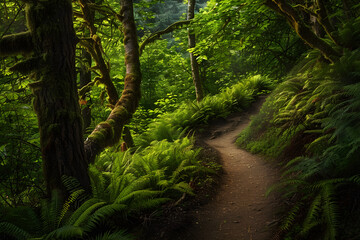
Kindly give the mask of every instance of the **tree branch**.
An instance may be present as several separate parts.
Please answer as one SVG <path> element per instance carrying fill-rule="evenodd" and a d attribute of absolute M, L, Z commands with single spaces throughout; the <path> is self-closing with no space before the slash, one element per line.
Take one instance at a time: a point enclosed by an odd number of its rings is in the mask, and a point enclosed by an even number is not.
<path fill-rule="evenodd" d="M 140 55 L 141 55 L 146 45 L 147 45 L 159 39 L 163 35 L 172 32 L 177 29 L 181 28 L 183 25 L 187 25 L 190 24 L 190 20 L 182 20 L 184 21 L 179 21 L 172 24 L 167 27 L 166 29 L 153 33 L 141 43 L 139 49 Z"/>
<path fill-rule="evenodd" d="M 307 44 L 311 47 L 320 51 L 325 58 L 332 62 L 336 62 L 342 54 L 339 53 L 323 40 L 321 38 L 317 37 L 315 33 L 310 30 L 305 24 L 294 8 L 283 0 L 266 0 L 265 5 L 269 7 L 284 16 L 285 16 L 288 21 L 299 37 Z"/>
<path fill-rule="evenodd" d="M 136 28 L 133 13 L 133 9 L 132 0 L 121 0 L 121 11 L 124 35 L 125 60 L 126 70 L 126 75 L 124 81 L 124 88 L 121 97 L 110 114 L 106 121 L 99 124 L 96 127 L 85 141 L 85 149 L 88 162 L 93 162 L 96 156 L 105 148 L 113 145 L 119 141 L 124 125 L 130 120 L 138 105 L 140 98 L 140 93 L 141 75 L 139 55 L 139 46 L 137 41 Z"/>
<path fill-rule="evenodd" d="M 339 41 L 338 36 L 336 36 L 334 27 L 333 26 L 330 21 L 325 4 L 324 4 L 323 0 L 316 0 L 316 4 L 318 9 L 317 13 L 317 20 L 324 29 L 330 38 L 336 45 L 341 46 L 340 39 Z"/>
<path fill-rule="evenodd" d="M 95 61 L 101 76 L 95 78 L 94 81 L 98 81 L 103 84 L 104 84 L 109 98 L 108 100 L 111 105 L 114 106 L 118 100 L 119 96 L 110 76 L 110 67 L 108 63 L 106 63 L 103 57 L 104 52 L 102 46 L 100 37 L 96 33 L 97 29 L 94 24 L 94 13 L 90 7 L 91 2 L 87 0 L 79 0 L 80 5 L 83 18 L 85 21 L 87 27 L 90 31 L 91 38 L 81 39 L 80 44 L 88 51 Z"/>
<path fill-rule="evenodd" d="M 0 56 L 8 56 L 22 54 L 30 54 L 33 50 L 33 46 L 32 37 L 29 31 L 16 34 L 6 35 L 0 40 Z"/>

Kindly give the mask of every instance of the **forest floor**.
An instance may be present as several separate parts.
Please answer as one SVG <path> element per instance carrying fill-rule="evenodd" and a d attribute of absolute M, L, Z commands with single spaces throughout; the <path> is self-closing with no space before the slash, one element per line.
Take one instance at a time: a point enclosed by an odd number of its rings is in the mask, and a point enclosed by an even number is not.
<path fill-rule="evenodd" d="M 183 208 L 179 207 L 170 209 L 167 217 L 150 228 L 151 236 L 144 239 L 201 240 L 270 240 L 274 237 L 278 220 L 278 211 L 281 206 L 279 198 L 272 194 L 268 197 L 265 196 L 266 190 L 279 179 L 279 170 L 260 156 L 252 154 L 236 146 L 235 141 L 240 132 L 250 123 L 250 117 L 258 113 L 266 97 L 262 97 L 253 104 L 248 112 L 235 113 L 225 119 L 213 121 L 207 128 L 205 132 L 197 137 L 197 144 L 203 148 L 207 158 L 218 159 L 223 168 L 223 173 L 220 177 L 217 186 L 200 193 L 202 200 L 196 200 L 194 204 Z"/>
<path fill-rule="evenodd" d="M 265 198 L 265 193 L 268 187 L 275 183 L 279 177 L 279 171 L 273 166 L 265 161 L 261 156 L 255 155 L 237 147 L 234 142 L 239 134 L 250 122 L 250 116 L 258 113 L 264 101 L 264 97 L 253 104 L 250 111 L 241 113 L 234 114 L 225 120 L 218 121 L 210 125 L 204 138 L 205 143 L 219 152 L 224 173 L 217 193 L 210 199 L 208 203 L 193 210 L 189 214 L 193 216 L 193 223 L 185 229 L 180 239 L 197 240 L 270 240 L 274 235 L 278 219 L 277 213 L 280 206 L 279 200 L 273 194 Z"/>

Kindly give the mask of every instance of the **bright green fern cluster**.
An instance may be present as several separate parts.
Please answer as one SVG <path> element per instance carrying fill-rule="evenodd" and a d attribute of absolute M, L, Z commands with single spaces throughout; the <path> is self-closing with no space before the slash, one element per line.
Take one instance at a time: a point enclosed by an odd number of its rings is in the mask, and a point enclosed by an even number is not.
<path fill-rule="evenodd" d="M 153 140 L 161 140 L 165 139 L 169 141 L 173 141 L 182 137 L 186 132 L 207 124 L 209 120 L 220 118 L 224 118 L 234 111 L 240 111 L 246 109 L 254 100 L 257 95 L 263 94 L 268 92 L 273 88 L 272 80 L 264 76 L 256 75 L 245 79 L 229 88 L 224 89 L 221 93 L 213 96 L 207 96 L 200 102 L 186 102 L 173 112 L 167 113 L 162 115 L 152 123 L 149 126 L 146 132 L 136 138 L 137 145 L 145 147 L 150 145 Z"/>
<path fill-rule="evenodd" d="M 141 210 L 145 207 L 157 206 L 171 198 L 176 198 L 181 193 L 185 193 L 192 194 L 192 189 L 189 184 L 197 175 L 204 171 L 209 171 L 199 163 L 198 156 L 200 149 L 193 150 L 193 139 L 186 137 L 170 142 L 166 140 L 158 141 L 154 141 L 146 148 L 133 154 L 128 151 L 121 153 L 104 153 L 90 168 L 90 174 L 93 187 L 93 193 L 95 197 L 105 199 L 109 202 L 128 204 L 130 209 L 137 211 Z M 140 206 L 143 199 L 144 206 Z M 150 203 L 154 200 L 154 204 Z"/>

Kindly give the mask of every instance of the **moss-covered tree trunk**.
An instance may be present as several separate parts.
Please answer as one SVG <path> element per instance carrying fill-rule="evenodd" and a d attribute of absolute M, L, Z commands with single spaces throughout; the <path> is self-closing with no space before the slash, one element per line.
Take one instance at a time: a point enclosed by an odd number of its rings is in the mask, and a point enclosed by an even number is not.
<path fill-rule="evenodd" d="M 125 55 L 126 75 L 124 81 L 124 89 L 120 98 L 115 105 L 107 120 L 97 125 L 94 130 L 85 141 L 85 149 L 88 161 L 93 162 L 95 158 L 104 148 L 112 145 L 118 142 L 121 136 L 122 130 L 125 124 L 130 120 L 138 105 L 141 96 L 140 92 L 141 76 L 139 53 L 139 47 L 137 39 L 136 28 L 133 12 L 133 4 L 132 0 L 121 0 L 121 17 L 123 26 Z"/>
<path fill-rule="evenodd" d="M 89 189 L 90 185 L 87 169 L 82 133 L 82 123 L 80 110 L 78 102 L 75 69 L 75 52 L 76 38 L 73 26 L 72 4 L 70 0 L 49 0 L 45 1 L 30 1 L 27 4 L 27 22 L 31 33 L 34 46 L 34 55 L 33 59 L 36 59 L 36 68 L 33 69 L 32 76 L 35 81 L 30 85 L 35 96 L 34 103 L 34 108 L 38 117 L 44 172 L 48 194 L 54 189 L 65 191 L 61 178 L 64 175 L 75 177 L 85 189 Z"/>
<path fill-rule="evenodd" d="M 193 82 L 195 88 L 196 98 L 198 102 L 202 100 L 203 98 L 203 91 L 199 70 L 199 65 L 196 59 L 196 55 L 192 52 L 190 52 L 191 69 Z M 194 18 L 195 12 L 195 6 L 196 0 L 188 0 L 188 7 L 187 20 L 190 20 Z M 196 40 L 195 35 L 192 29 L 190 27 L 188 30 L 188 44 L 189 48 L 194 48 L 196 45 Z"/>
<path fill-rule="evenodd" d="M 75 48 L 77 41 L 73 27 L 73 20 L 71 0 L 26 0 L 26 14 L 29 31 L 24 33 L 9 35 L 0 39 L 0 56 L 16 55 L 20 53 L 32 54 L 30 58 L 15 65 L 11 69 L 28 75 L 35 81 L 30 86 L 35 96 L 34 101 L 34 109 L 38 117 L 43 163 L 43 168 L 48 193 L 55 189 L 65 192 L 66 190 L 60 178 L 65 175 L 76 178 L 85 189 L 90 189 L 90 182 L 87 171 L 88 163 L 93 161 L 97 155 L 107 147 L 113 145 L 119 141 L 123 127 L 130 120 L 138 105 L 140 96 L 141 70 L 140 72 L 139 49 L 136 33 L 136 28 L 133 13 L 133 5 L 132 0 L 121 0 L 122 9 L 120 14 L 123 23 L 126 71 L 124 90 L 119 100 L 116 96 L 112 98 L 117 100 L 114 107 L 107 120 L 97 125 L 84 144 L 82 130 L 82 122 L 77 92 L 75 66 Z M 94 34 L 93 41 L 97 39 Z"/>

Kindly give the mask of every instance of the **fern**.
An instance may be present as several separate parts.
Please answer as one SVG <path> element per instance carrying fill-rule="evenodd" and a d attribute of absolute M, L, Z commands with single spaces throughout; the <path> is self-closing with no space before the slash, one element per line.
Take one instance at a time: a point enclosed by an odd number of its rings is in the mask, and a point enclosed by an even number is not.
<path fill-rule="evenodd" d="M 301 210 L 301 209 L 304 204 L 301 200 L 294 205 L 288 213 L 284 220 L 283 219 L 281 226 L 279 227 L 283 230 L 289 230 L 291 226 L 295 224 L 295 221 L 297 216 Z"/>
<path fill-rule="evenodd" d="M 66 214 L 68 213 L 70 206 L 74 201 L 78 199 L 78 197 L 84 193 L 86 191 L 82 189 L 81 189 L 74 192 L 69 196 L 67 201 L 65 202 L 63 206 L 59 218 L 58 216 L 58 220 L 57 225 L 59 226 L 63 219 L 65 215 Z"/>
<path fill-rule="evenodd" d="M 300 233 L 300 235 L 306 235 L 311 230 L 315 227 L 321 224 L 320 220 L 320 217 L 322 209 L 322 195 L 320 194 L 318 194 L 314 199 L 311 204 L 308 210 L 307 215 L 302 225 L 302 229 Z"/>
<path fill-rule="evenodd" d="M 324 205 L 323 206 L 323 217 L 326 225 L 325 238 L 324 240 L 336 240 L 337 231 L 338 223 L 338 213 L 336 201 L 334 198 L 335 193 L 334 188 L 332 184 L 327 184 L 322 188 L 322 192 L 321 192 Z"/>
<path fill-rule="evenodd" d="M 94 198 L 100 198 L 107 199 L 109 198 L 108 195 L 107 187 L 108 177 L 104 177 L 106 176 L 106 172 L 100 171 L 96 166 L 92 165 L 90 165 L 89 168 L 89 175 L 91 183 L 92 189 L 92 193 Z"/>
<path fill-rule="evenodd" d="M 30 238 L 32 236 L 27 232 L 25 231 L 21 228 L 13 224 L 6 222 L 0 222 L 0 233 L 2 234 L 6 234 L 4 235 L 9 236 L 19 240 L 25 240 Z"/>
<path fill-rule="evenodd" d="M 42 239 L 46 240 L 59 239 L 68 239 L 81 238 L 83 235 L 83 230 L 82 228 L 70 225 L 67 225 L 60 227 L 45 235 Z"/>
<path fill-rule="evenodd" d="M 43 231 L 46 232 L 50 232 L 59 227 L 59 217 L 60 219 L 63 204 L 63 200 L 60 195 L 58 191 L 57 192 L 56 190 L 52 192 L 50 201 L 46 200 L 45 199 L 42 203 L 41 208 L 41 218 L 43 225 Z"/>
<path fill-rule="evenodd" d="M 158 196 L 161 192 L 162 191 L 157 191 L 145 189 L 140 189 L 142 190 L 132 190 L 126 194 L 122 194 L 118 196 L 118 198 L 114 201 L 117 203 L 128 203 L 134 201 L 138 201 L 142 199 L 152 198 Z"/>
<path fill-rule="evenodd" d="M 64 223 L 66 225 L 75 225 L 75 222 L 81 217 L 85 210 L 86 210 L 93 205 L 100 202 L 98 201 L 100 200 L 93 198 L 90 199 L 86 201 L 68 217 Z M 80 223 L 81 224 L 76 224 L 78 225 L 82 224 Z M 87 217 L 83 218 L 86 219 L 86 218 Z"/>
<path fill-rule="evenodd" d="M 81 207 L 74 212 L 74 215 L 77 217 L 70 217 L 69 224 L 76 226 L 80 226 L 85 225 L 88 220 L 89 217 L 98 209 L 102 207 L 108 203 L 94 199 L 94 203 L 89 206 L 89 201 L 93 200 L 91 199 L 89 200 L 82 205 L 87 206 L 85 207 Z"/>
<path fill-rule="evenodd" d="M 126 205 L 113 203 L 113 204 L 106 205 L 99 208 L 92 214 L 91 214 L 89 218 L 86 219 L 86 222 L 82 223 L 83 227 L 86 231 L 90 231 L 96 229 L 100 222 L 107 220 L 110 217 L 125 211 L 127 206 Z"/>
<path fill-rule="evenodd" d="M 287 189 L 283 189 L 287 186 L 291 186 L 294 187 L 308 185 L 308 184 L 306 181 L 298 179 L 287 179 L 283 181 L 282 181 L 271 186 L 267 190 L 265 195 L 267 196 L 274 191 L 284 191 Z"/>
<path fill-rule="evenodd" d="M 178 191 L 186 193 L 190 195 L 194 195 L 193 189 L 190 187 L 188 183 L 182 182 L 180 182 L 176 184 L 171 187 L 171 189 L 174 189 Z"/>

